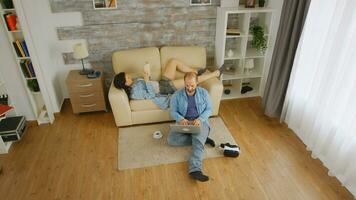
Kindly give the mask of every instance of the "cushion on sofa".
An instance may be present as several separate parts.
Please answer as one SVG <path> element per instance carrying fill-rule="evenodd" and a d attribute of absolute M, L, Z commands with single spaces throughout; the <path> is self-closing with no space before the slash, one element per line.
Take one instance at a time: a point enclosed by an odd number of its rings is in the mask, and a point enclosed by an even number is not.
<path fill-rule="evenodd" d="M 161 109 L 151 100 L 130 100 L 129 105 L 130 103 L 130 107 L 132 111 L 137 111 L 150 110 L 154 110 Z"/>
<path fill-rule="evenodd" d="M 144 48 L 125 50 L 118 51 L 114 53 L 112 59 L 113 63 L 113 67 L 115 74 L 122 72 L 126 72 L 130 73 L 133 77 L 142 76 L 143 72 L 143 67 L 146 63 L 146 62 L 150 64 L 151 70 L 151 80 L 161 80 L 161 70 L 160 55 L 159 51 L 157 47 L 150 47 L 148 48 Z"/>

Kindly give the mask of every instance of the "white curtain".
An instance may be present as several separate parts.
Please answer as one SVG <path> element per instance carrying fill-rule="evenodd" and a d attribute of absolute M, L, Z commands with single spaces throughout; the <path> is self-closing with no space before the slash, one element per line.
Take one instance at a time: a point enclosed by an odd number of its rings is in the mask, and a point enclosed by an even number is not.
<path fill-rule="evenodd" d="M 299 44 L 293 67 L 282 114 L 282 118 L 306 145 L 308 150 L 312 151 L 312 157 L 320 159 L 329 170 L 329 175 L 336 176 L 345 187 L 356 197 L 356 0 L 312 0 Z"/>

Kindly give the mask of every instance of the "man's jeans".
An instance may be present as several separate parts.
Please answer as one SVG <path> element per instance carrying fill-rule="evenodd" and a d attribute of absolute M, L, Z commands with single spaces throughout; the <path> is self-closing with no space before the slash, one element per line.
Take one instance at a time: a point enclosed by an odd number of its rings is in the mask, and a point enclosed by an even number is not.
<path fill-rule="evenodd" d="M 167 140 L 169 145 L 176 146 L 185 146 L 192 145 L 192 152 L 189 161 L 189 173 L 196 171 L 202 171 L 202 162 L 204 154 L 204 145 L 209 134 L 210 130 L 209 124 L 203 123 L 201 128 L 201 133 L 199 134 L 189 134 L 174 132 L 169 132 Z"/>

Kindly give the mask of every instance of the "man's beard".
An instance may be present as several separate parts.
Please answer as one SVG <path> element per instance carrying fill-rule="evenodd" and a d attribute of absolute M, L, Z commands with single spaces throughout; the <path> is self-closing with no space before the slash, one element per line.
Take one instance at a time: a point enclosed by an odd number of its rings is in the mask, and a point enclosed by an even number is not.
<path fill-rule="evenodd" d="M 190 94 L 194 94 L 196 89 L 194 89 L 190 90 L 186 89 L 186 92 Z"/>

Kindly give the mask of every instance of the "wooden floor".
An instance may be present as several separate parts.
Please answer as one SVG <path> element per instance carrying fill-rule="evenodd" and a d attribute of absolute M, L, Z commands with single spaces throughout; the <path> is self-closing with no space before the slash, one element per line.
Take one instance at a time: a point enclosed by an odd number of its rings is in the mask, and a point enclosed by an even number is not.
<path fill-rule="evenodd" d="M 110 199 L 165 199 L 227 199 L 231 200 L 240 199 L 269 199 L 273 200 L 300 199 L 353 199 L 352 195 L 342 186 L 336 178 L 328 177 L 326 169 L 319 160 L 313 160 L 303 144 L 290 130 L 276 121 L 265 117 L 260 106 L 260 99 L 256 98 L 223 101 L 220 110 L 220 114 L 234 137 L 241 147 L 243 153 L 237 158 L 212 158 L 204 161 L 204 172 L 209 175 L 211 180 L 205 183 L 198 183 L 190 179 L 187 174 L 187 163 L 171 164 L 139 169 L 121 171 L 117 171 L 117 133 L 112 114 L 102 112 L 80 115 L 73 115 L 69 101 L 65 102 L 62 112 L 56 116 L 55 124 L 31 127 L 22 140 L 11 147 L 9 154 L 0 155 L 0 163 L 3 167 L 3 173 L 0 177 L 0 199 L 4 200 L 21 199 L 83 199 L 87 200 Z"/>

